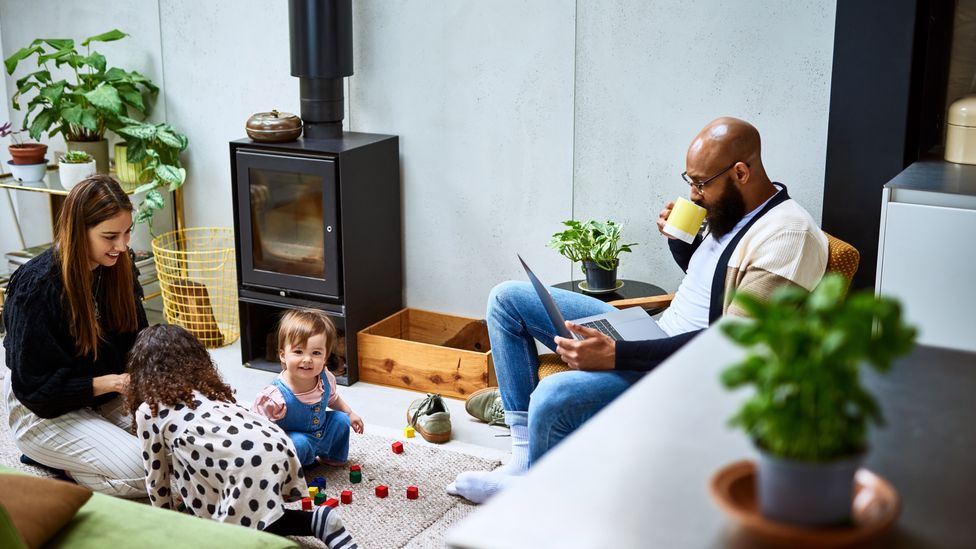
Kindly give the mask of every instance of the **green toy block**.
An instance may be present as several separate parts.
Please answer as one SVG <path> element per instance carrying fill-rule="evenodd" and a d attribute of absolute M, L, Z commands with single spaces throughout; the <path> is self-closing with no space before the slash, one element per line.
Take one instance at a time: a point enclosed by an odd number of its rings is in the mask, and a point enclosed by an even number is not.
<path fill-rule="evenodd" d="M 315 495 L 314 502 L 314 506 L 318 506 L 322 503 L 327 500 L 327 495 L 323 492 L 319 492 Z"/>
<path fill-rule="evenodd" d="M 350 474 L 350 482 L 353 483 L 360 483 L 362 480 L 362 475 L 361 471 L 351 471 Z"/>

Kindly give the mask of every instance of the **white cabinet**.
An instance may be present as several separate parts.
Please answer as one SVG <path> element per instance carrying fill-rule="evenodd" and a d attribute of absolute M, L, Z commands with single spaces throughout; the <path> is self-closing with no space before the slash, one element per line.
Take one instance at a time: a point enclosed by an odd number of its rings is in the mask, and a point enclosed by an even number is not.
<path fill-rule="evenodd" d="M 920 328 L 919 343 L 944 347 L 976 351 L 976 224 L 976 193 L 969 192 L 971 188 L 976 190 L 976 168 L 934 161 L 915 163 L 884 187 L 876 289 L 878 293 L 897 298 L 903 303 L 906 320 Z"/>

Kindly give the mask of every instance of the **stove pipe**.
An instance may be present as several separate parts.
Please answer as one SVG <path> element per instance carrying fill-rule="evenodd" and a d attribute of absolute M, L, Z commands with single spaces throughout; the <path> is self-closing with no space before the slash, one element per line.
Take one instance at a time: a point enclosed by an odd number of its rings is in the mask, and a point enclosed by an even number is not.
<path fill-rule="evenodd" d="M 289 0 L 289 11 L 291 74 L 300 79 L 301 116 L 304 126 L 304 136 L 310 139 L 339 137 L 342 133 L 342 121 L 344 117 L 344 103 L 343 78 L 353 74 L 352 39 L 352 0 Z"/>

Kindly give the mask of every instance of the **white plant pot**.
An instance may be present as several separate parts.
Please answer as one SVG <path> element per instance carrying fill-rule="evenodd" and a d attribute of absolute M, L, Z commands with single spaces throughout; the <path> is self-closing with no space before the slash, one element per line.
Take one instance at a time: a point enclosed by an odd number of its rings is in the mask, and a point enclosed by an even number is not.
<path fill-rule="evenodd" d="M 13 164 L 13 160 L 7 162 L 11 173 L 16 180 L 22 182 L 35 182 L 43 180 L 48 165 L 47 161 L 35 164 Z"/>
<path fill-rule="evenodd" d="M 86 163 L 59 163 L 59 172 L 60 182 L 63 188 L 70 191 L 75 185 L 87 177 L 96 174 L 96 161 L 92 160 Z"/>

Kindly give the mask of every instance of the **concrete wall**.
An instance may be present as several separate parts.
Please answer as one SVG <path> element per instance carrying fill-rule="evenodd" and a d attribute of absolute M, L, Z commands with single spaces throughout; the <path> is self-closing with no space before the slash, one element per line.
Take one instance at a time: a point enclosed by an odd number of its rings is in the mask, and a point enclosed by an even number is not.
<path fill-rule="evenodd" d="M 355 75 L 348 80 L 346 125 L 350 130 L 400 135 L 404 218 L 405 298 L 410 306 L 481 317 L 487 292 L 499 280 L 524 277 L 513 254 L 520 252 L 550 285 L 579 273 L 545 244 L 564 218 L 612 218 L 626 224 L 625 238 L 641 242 L 634 255 L 623 258 L 622 276 L 655 282 L 672 291 L 680 280 L 652 223 L 664 202 L 688 191 L 679 178 L 688 141 L 709 120 L 725 113 L 752 120 L 762 132 L 767 167 L 815 217 L 820 217 L 835 2 L 763 0 L 746 3 L 656 1 L 574 2 L 383 0 L 354 2 Z M 298 82 L 289 73 L 286 2 L 158 0 L 158 15 L 128 7 L 125 18 L 158 23 L 168 121 L 189 136 L 186 218 L 189 225 L 232 225 L 228 141 L 241 137 L 248 115 L 273 108 L 298 113 Z M 9 32 L 47 35 L 51 21 L 7 8 L 18 2 L 0 0 L 4 54 L 8 55 Z M 103 13 L 85 23 L 99 28 L 126 25 Z M 102 0 L 94 5 L 128 6 L 126 2 Z"/>

